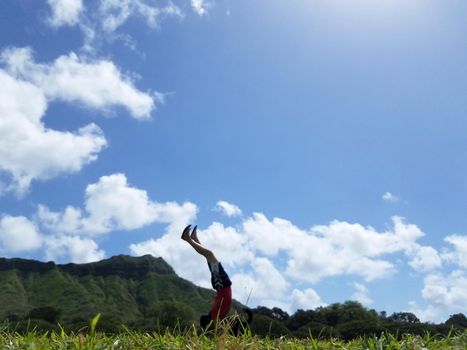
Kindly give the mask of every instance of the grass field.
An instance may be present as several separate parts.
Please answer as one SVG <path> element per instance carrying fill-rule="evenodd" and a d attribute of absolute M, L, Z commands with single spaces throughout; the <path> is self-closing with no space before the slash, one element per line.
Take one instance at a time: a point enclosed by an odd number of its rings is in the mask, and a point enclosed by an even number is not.
<path fill-rule="evenodd" d="M 110 349 L 118 350 L 129 349 L 141 350 L 158 349 L 185 349 L 189 350 L 202 349 L 252 349 L 329 350 L 333 349 L 348 350 L 441 350 L 449 349 L 458 350 L 467 350 L 467 331 L 457 334 L 452 334 L 446 337 L 441 337 L 427 334 L 423 337 L 411 335 L 404 335 L 397 338 L 391 335 L 382 334 L 378 337 L 359 338 L 352 341 L 344 341 L 337 339 L 320 340 L 311 337 L 304 339 L 285 338 L 273 339 L 256 337 L 247 332 L 243 336 L 235 337 L 229 335 L 227 331 L 222 332 L 218 331 L 216 336 L 209 334 L 200 334 L 193 328 L 185 332 L 167 330 L 163 334 L 155 333 L 143 333 L 135 331 L 126 330 L 114 335 L 107 335 L 95 331 L 98 318 L 97 316 L 91 323 L 89 328 L 77 333 L 68 333 L 63 330 L 59 332 L 39 332 L 35 330 L 22 334 L 13 331 L 6 325 L 0 328 L 0 349 L 32 349 L 41 350 L 66 349 L 87 350 Z"/>
<path fill-rule="evenodd" d="M 398 340 L 391 336 L 387 337 L 383 335 L 379 338 L 357 339 L 350 342 L 344 342 L 337 339 L 332 340 L 302 339 L 262 339 L 246 335 L 242 337 L 222 336 L 214 338 L 192 334 L 176 335 L 167 332 L 161 335 L 155 333 L 151 334 L 146 334 L 131 332 L 110 336 L 98 333 L 93 335 L 73 334 L 40 334 L 33 332 L 23 335 L 1 332 L 0 337 L 0 349 L 7 349 L 97 349 L 186 349 L 290 349 L 296 350 L 307 349 L 316 350 L 320 349 L 375 350 L 403 349 L 414 350 L 448 349 L 463 350 L 467 349 L 467 339 L 465 334 L 441 339 L 430 337 L 419 337 L 407 335 Z"/>

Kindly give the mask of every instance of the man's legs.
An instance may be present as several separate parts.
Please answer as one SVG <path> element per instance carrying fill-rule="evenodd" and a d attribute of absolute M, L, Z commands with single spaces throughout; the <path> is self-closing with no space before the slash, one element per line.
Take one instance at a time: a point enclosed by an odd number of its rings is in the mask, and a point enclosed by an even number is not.
<path fill-rule="evenodd" d="M 197 235 L 196 230 L 197 228 L 196 225 L 190 237 L 190 231 L 191 225 L 188 225 L 184 230 L 182 234 L 181 238 L 189 243 L 197 252 L 205 257 L 208 263 L 213 263 L 217 262 L 217 260 L 213 252 L 206 248 L 201 245 L 197 237 Z"/>
<path fill-rule="evenodd" d="M 217 276 L 217 282 L 212 282 L 214 287 L 217 291 L 214 302 L 208 315 L 201 316 L 200 323 L 203 328 L 206 328 L 212 320 L 221 320 L 227 315 L 231 307 L 232 299 L 230 284 L 226 287 L 222 287 L 216 288 L 217 284 L 221 279 L 219 275 L 219 270 L 221 266 L 212 251 L 202 246 L 197 236 L 197 227 L 196 225 L 190 235 L 191 225 L 188 225 L 183 232 L 181 238 L 189 243 L 197 252 L 205 257 L 209 265 L 213 279 L 213 275 Z M 221 271 L 226 275 L 224 270 Z"/>

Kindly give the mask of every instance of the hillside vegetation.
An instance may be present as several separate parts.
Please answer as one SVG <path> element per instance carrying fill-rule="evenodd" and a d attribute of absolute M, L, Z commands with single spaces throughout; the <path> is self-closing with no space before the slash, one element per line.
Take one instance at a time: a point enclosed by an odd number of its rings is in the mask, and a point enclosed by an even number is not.
<path fill-rule="evenodd" d="M 45 263 L 32 260 L 0 258 L 0 319 L 18 321 L 26 319 L 39 319 L 53 324 L 59 321 L 61 324 L 81 326 L 98 313 L 102 315 L 100 322 L 102 328 L 114 328 L 121 324 L 132 325 L 140 327 L 151 327 L 154 314 L 164 312 L 170 317 L 180 318 L 187 323 L 197 320 L 200 313 L 206 313 L 209 309 L 214 295 L 214 291 L 196 286 L 192 283 L 177 276 L 173 270 L 163 259 L 150 256 L 134 257 L 120 255 L 95 263 L 58 265 L 52 262 Z"/>
<path fill-rule="evenodd" d="M 188 329 L 194 324 L 198 324 L 199 315 L 209 310 L 214 296 L 214 291 L 196 286 L 192 283 L 177 276 L 174 271 L 163 259 L 150 256 L 134 257 L 120 255 L 96 263 L 58 265 L 52 262 L 47 263 L 22 259 L 0 259 L 0 320 L 10 329 L 25 332 L 34 328 L 41 330 L 59 330 L 58 323 L 68 331 L 78 331 L 86 327 L 95 315 L 100 314 L 98 331 L 117 332 L 123 329 L 162 332 L 166 329 Z M 413 313 L 400 312 L 389 315 L 366 308 L 354 300 L 309 310 L 297 310 L 292 316 L 279 308 L 258 307 L 253 309 L 254 317 L 251 327 L 252 334 L 273 338 L 288 337 L 303 338 L 307 337 L 353 339 L 363 335 L 377 336 L 384 333 L 399 337 L 403 334 L 425 335 L 426 333 L 447 335 L 453 332 L 463 332 L 467 326 L 467 318 L 461 313 L 455 314 L 441 324 L 422 323 Z M 234 312 L 244 308 L 240 303 L 234 302 Z"/>

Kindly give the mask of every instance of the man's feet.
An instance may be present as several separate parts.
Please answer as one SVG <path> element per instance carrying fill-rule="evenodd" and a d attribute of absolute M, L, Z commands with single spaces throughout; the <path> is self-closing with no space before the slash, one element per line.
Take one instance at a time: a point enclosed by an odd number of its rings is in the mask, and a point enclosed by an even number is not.
<path fill-rule="evenodd" d="M 197 226 L 195 226 L 190 236 L 191 239 L 197 243 L 200 244 L 200 241 L 198 240 L 197 233 Z"/>
<path fill-rule="evenodd" d="M 190 231 L 191 225 L 188 225 L 183 231 L 181 238 L 182 240 L 189 241 L 190 239 Z"/>

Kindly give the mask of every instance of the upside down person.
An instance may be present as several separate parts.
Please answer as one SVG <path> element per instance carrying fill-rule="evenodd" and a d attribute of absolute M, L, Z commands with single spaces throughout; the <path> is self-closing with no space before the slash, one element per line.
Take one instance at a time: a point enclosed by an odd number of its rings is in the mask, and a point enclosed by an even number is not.
<path fill-rule="evenodd" d="M 197 236 L 197 226 L 195 226 L 190 235 L 191 225 L 188 225 L 183 231 L 181 238 L 187 242 L 200 254 L 206 258 L 211 274 L 211 279 L 212 287 L 217 291 L 213 304 L 209 313 L 201 316 L 200 319 L 200 324 L 202 328 L 206 328 L 212 321 L 220 321 L 226 317 L 230 310 L 232 303 L 232 299 L 231 282 L 221 263 L 217 259 L 212 251 L 202 246 Z"/>

